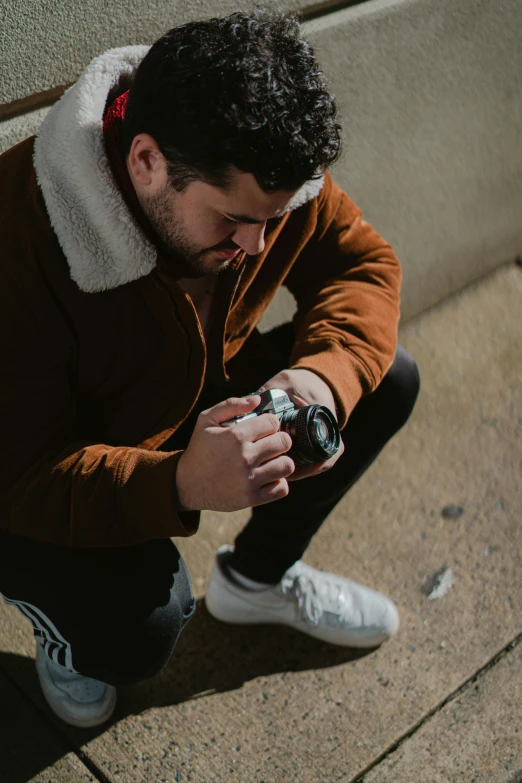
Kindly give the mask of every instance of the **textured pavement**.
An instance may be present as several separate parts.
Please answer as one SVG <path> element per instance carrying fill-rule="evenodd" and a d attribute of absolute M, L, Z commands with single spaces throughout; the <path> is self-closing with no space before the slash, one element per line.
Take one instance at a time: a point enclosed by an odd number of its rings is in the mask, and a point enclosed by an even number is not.
<path fill-rule="evenodd" d="M 0 783 L 106 781 L 117 783 L 204 783 L 208 781 L 330 783 L 420 783 L 429 782 L 522 783 L 522 690 L 520 673 L 522 628 L 522 537 L 520 518 L 522 503 L 522 268 L 509 264 L 405 325 L 399 338 L 419 363 L 423 389 L 411 420 L 328 519 L 306 554 L 309 564 L 344 574 L 388 593 L 400 607 L 401 627 L 396 638 L 374 651 L 341 650 L 280 627 L 228 627 L 211 619 L 201 604 L 164 672 L 153 680 L 122 690 L 113 723 L 93 731 L 74 730 L 52 717 L 43 702 L 33 665 L 34 645 L 27 622 L 12 608 L 0 604 L 0 697 L 2 703 Z M 190 568 L 197 597 L 202 599 L 216 546 L 231 540 L 247 518 L 247 512 L 232 514 L 206 513 L 197 537 L 177 542 Z M 442 597 L 433 598 L 439 574 L 453 577 L 442 583 Z"/>

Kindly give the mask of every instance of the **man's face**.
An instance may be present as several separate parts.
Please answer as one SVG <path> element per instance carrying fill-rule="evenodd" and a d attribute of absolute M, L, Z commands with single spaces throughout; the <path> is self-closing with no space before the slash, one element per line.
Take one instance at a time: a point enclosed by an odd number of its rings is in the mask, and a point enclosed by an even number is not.
<path fill-rule="evenodd" d="M 200 181 L 194 181 L 180 194 L 167 183 L 153 193 L 142 193 L 140 199 L 142 207 L 155 230 L 172 253 L 200 274 L 215 274 L 226 268 L 234 257 L 243 249 L 251 256 L 262 252 L 264 245 L 264 235 L 267 219 L 282 215 L 297 191 L 283 191 L 267 194 L 260 188 L 252 174 L 231 169 L 232 175 L 231 185 L 226 190 L 209 185 Z"/>

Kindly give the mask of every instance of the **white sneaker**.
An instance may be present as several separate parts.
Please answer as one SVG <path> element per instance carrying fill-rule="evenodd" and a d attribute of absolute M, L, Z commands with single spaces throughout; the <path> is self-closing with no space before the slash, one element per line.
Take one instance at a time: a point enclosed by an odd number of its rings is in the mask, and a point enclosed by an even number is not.
<path fill-rule="evenodd" d="M 37 643 L 36 666 L 42 689 L 47 702 L 56 715 L 69 724 L 78 727 L 91 727 L 99 725 L 107 721 L 113 714 L 116 704 L 116 688 L 103 682 L 72 672 L 49 658 L 45 653 L 41 644 Z"/>
<path fill-rule="evenodd" d="M 205 599 L 207 609 L 214 618 L 228 623 L 243 624 L 269 623 L 287 625 L 325 642 L 348 647 L 372 647 L 380 644 L 395 634 L 399 626 L 399 616 L 395 604 L 383 594 L 336 575 L 317 570 L 299 561 L 290 568 L 275 587 L 260 591 L 251 591 L 238 585 L 226 573 L 226 561 L 233 548 L 225 544 L 218 550 Z"/>

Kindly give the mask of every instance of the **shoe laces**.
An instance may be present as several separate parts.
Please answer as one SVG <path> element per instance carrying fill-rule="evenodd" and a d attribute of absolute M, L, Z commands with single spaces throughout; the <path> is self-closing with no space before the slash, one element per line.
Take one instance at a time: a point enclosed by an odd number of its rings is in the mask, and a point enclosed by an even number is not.
<path fill-rule="evenodd" d="M 354 620 L 354 613 L 361 614 L 354 605 L 353 596 L 333 579 L 327 579 L 321 574 L 315 574 L 310 567 L 310 573 L 307 573 L 308 569 L 304 564 L 298 563 L 286 573 L 281 582 L 281 590 L 282 594 L 295 600 L 301 619 L 316 628 L 320 623 L 325 612 L 336 617 L 336 624 Z"/>

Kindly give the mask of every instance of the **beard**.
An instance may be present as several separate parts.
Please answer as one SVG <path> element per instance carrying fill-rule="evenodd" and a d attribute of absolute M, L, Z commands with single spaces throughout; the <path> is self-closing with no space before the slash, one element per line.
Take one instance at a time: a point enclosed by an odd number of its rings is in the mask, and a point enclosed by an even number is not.
<path fill-rule="evenodd" d="M 229 266 L 231 259 L 213 260 L 209 259 L 210 251 L 222 249 L 231 249 L 231 242 L 209 248 L 201 249 L 190 240 L 183 228 L 173 215 L 172 204 L 170 197 L 171 189 L 167 186 L 161 192 L 142 200 L 142 207 L 146 216 L 165 247 L 168 255 L 175 261 L 180 261 L 193 271 L 201 275 L 219 273 Z"/>

